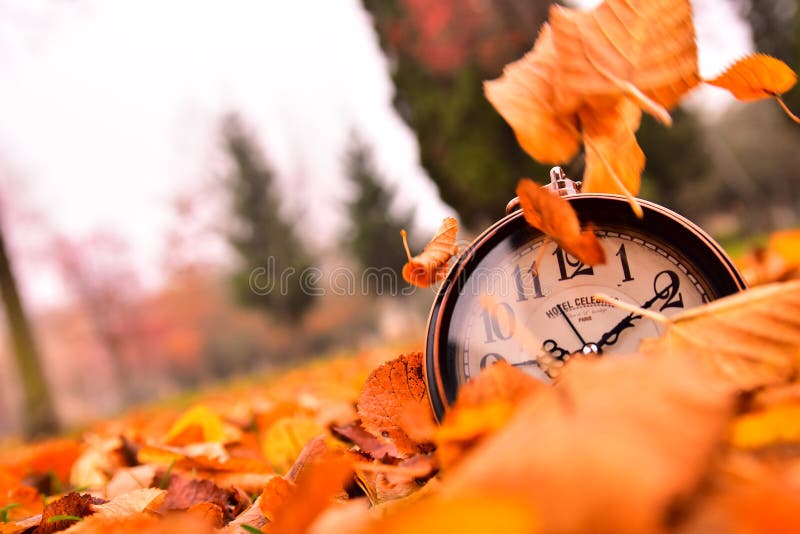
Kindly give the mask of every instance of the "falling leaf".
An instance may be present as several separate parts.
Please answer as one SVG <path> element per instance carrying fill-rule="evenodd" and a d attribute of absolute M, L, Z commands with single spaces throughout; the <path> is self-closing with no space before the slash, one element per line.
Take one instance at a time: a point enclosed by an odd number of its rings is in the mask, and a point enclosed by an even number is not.
<path fill-rule="evenodd" d="M 672 317 L 661 338 L 644 340 L 640 348 L 643 353 L 676 353 L 693 355 L 717 372 L 718 378 L 734 387 L 747 390 L 784 381 L 796 374 L 800 363 L 800 281 L 761 286 L 717 300 L 709 304 L 683 312 Z"/>
<path fill-rule="evenodd" d="M 392 443 L 402 456 L 418 453 L 420 444 L 413 441 L 404 426 L 406 409 L 410 405 L 417 405 L 426 409 L 430 419 L 432 420 L 424 377 L 423 358 L 422 353 L 416 352 L 404 355 L 384 364 L 372 372 L 368 378 L 358 402 L 358 411 L 365 429 L 384 441 Z"/>
<path fill-rule="evenodd" d="M 674 107 L 683 95 L 699 83 L 697 52 L 690 0 L 607 0 L 591 10 L 584 11 L 556 6 L 550 8 L 550 20 L 559 67 L 556 71 L 556 103 L 561 113 L 575 113 L 585 102 L 594 105 L 607 103 L 622 97 L 633 98 L 644 109 L 666 124 L 671 122 L 666 110 Z"/>
<path fill-rule="evenodd" d="M 599 241 L 591 228 L 581 231 L 580 223 L 576 214 L 569 202 L 555 194 L 539 186 L 530 179 L 521 179 L 518 184 L 516 192 L 526 221 L 555 240 L 561 247 L 587 265 L 597 265 L 605 262 L 605 254 Z"/>
<path fill-rule="evenodd" d="M 427 287 L 443 278 L 446 274 L 446 269 L 449 261 L 458 251 L 456 240 L 458 229 L 457 221 L 451 217 L 446 217 L 443 222 L 438 232 L 425 247 L 422 253 L 412 258 L 406 239 L 405 231 L 401 232 L 408 259 L 402 270 L 403 278 L 410 284 L 420 287 Z"/>
<path fill-rule="evenodd" d="M 578 150 L 580 142 L 580 132 L 576 116 L 558 114 L 554 108 L 555 90 L 553 84 L 557 58 L 549 25 L 545 24 L 540 32 L 533 49 L 521 59 L 506 66 L 501 78 L 483 83 L 486 97 L 513 129 L 522 148 L 539 161 L 549 163 L 562 163 L 570 160 Z"/>
<path fill-rule="evenodd" d="M 579 114 L 584 130 L 586 148 L 586 166 L 581 192 L 592 193 L 611 193 L 624 195 L 630 199 L 639 192 L 642 171 L 645 163 L 645 157 L 636 140 L 635 133 L 639 126 L 641 111 L 630 99 L 619 99 L 615 105 L 600 109 L 591 107 L 584 107 Z"/>
<path fill-rule="evenodd" d="M 718 76 L 706 82 L 710 84 L 730 91 L 738 100 L 747 101 L 773 97 L 787 92 L 796 84 L 797 76 L 795 72 L 781 60 L 764 54 L 752 54 L 739 60 L 729 67 Z"/>
<path fill-rule="evenodd" d="M 694 358 L 663 355 L 648 357 L 634 355 L 603 359 L 571 360 L 553 388 L 541 388 L 523 400 L 507 425 L 474 448 L 447 476 L 442 485 L 442 498 L 458 498 L 477 488 L 491 495 L 516 495 L 523 498 L 546 532 L 661 532 L 669 513 L 680 499 L 694 491 L 703 480 L 708 459 L 722 439 L 734 404 L 734 396 L 708 387 L 703 367 Z"/>

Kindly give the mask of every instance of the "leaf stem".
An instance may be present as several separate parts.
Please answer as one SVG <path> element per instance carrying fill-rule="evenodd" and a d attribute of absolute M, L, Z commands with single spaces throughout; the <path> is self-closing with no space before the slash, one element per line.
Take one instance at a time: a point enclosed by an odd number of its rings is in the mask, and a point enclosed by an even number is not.
<path fill-rule="evenodd" d="M 780 95 L 775 95 L 774 97 L 777 101 L 784 112 L 788 115 L 790 119 L 794 121 L 795 123 L 800 124 L 800 118 L 791 111 L 785 103 Z"/>
<path fill-rule="evenodd" d="M 592 296 L 596 299 L 605 302 L 625 311 L 643 316 L 662 324 L 671 324 L 672 322 L 669 318 L 662 314 L 652 310 L 642 308 L 602 293 L 598 293 Z"/>
<path fill-rule="evenodd" d="M 406 252 L 408 261 L 411 262 L 412 260 L 412 255 L 411 255 L 407 240 L 407 233 L 405 229 L 401 229 L 400 232 L 402 239 L 405 251 Z"/>

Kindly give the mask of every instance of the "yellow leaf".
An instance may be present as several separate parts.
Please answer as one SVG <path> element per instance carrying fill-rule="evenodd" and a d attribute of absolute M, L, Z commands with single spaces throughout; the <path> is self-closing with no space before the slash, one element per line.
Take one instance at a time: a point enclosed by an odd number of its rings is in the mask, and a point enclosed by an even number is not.
<path fill-rule="evenodd" d="M 741 416 L 735 421 L 732 431 L 731 441 L 733 445 L 742 448 L 754 448 L 783 443 L 800 443 L 800 404 L 785 404 L 771 407 L 766 410 Z"/>
<path fill-rule="evenodd" d="M 290 469 L 308 441 L 326 431 L 313 418 L 303 415 L 295 415 L 281 418 L 274 422 L 267 431 L 263 439 L 262 448 L 264 455 L 278 472 L 285 473 Z"/>
<path fill-rule="evenodd" d="M 708 80 L 707 83 L 730 91 L 736 99 L 748 101 L 772 97 L 782 94 L 791 89 L 797 81 L 797 75 L 790 67 L 783 62 L 773 57 L 763 54 L 753 54 L 739 60 L 714 79 Z"/>
<path fill-rule="evenodd" d="M 190 443 L 203 442 L 221 442 L 225 439 L 225 434 L 222 420 L 218 415 L 202 405 L 197 405 L 184 414 L 170 429 L 165 439 L 165 443 L 173 445 L 185 445 Z"/>
<path fill-rule="evenodd" d="M 579 149 L 580 136 L 575 115 L 560 115 L 553 109 L 554 93 L 553 82 L 557 59 L 549 25 L 544 25 L 532 50 L 521 59 L 506 66 L 501 78 L 483 83 L 486 97 L 513 129 L 521 147 L 539 161 L 549 163 L 560 163 L 569 161 Z"/>

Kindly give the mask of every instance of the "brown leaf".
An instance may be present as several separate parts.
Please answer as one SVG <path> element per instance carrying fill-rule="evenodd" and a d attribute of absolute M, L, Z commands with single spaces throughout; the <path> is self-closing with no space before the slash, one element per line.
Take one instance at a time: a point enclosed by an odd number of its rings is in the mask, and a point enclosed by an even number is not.
<path fill-rule="evenodd" d="M 691 358 L 666 355 L 647 357 L 633 355 L 603 359 L 570 361 L 554 388 L 542 388 L 525 398 L 506 426 L 473 449 L 445 478 L 442 488 L 443 498 L 458 498 L 478 488 L 490 495 L 517 495 L 526 500 L 544 532 L 661 532 L 670 511 L 678 500 L 692 492 L 703 479 L 708 459 L 723 437 L 733 407 L 733 395 L 709 387 L 703 367 Z"/>
<path fill-rule="evenodd" d="M 188 478 L 173 473 L 169 478 L 166 497 L 159 511 L 164 512 L 174 510 L 187 510 L 198 503 L 207 502 L 218 505 L 223 511 L 226 521 L 229 521 L 241 512 L 248 503 L 243 502 L 238 494 L 221 489 L 209 480 Z"/>
<path fill-rule="evenodd" d="M 486 97 L 513 129 L 522 148 L 538 161 L 549 163 L 560 163 L 569 161 L 577 152 L 580 142 L 580 133 L 575 115 L 558 114 L 554 108 L 555 90 L 553 84 L 558 61 L 553 44 L 550 26 L 545 23 L 532 50 L 521 59 L 506 66 L 500 78 L 483 84 Z"/>
<path fill-rule="evenodd" d="M 94 514 L 93 505 L 101 504 L 105 501 L 93 497 L 87 494 L 80 494 L 72 492 L 46 506 L 44 509 L 39 527 L 35 530 L 35 534 L 49 534 L 68 528 L 76 522 L 73 520 L 59 520 L 51 521 L 51 519 L 60 516 L 73 516 L 82 518 Z"/>
<path fill-rule="evenodd" d="M 358 402 L 357 408 L 364 428 L 383 441 L 393 443 L 402 457 L 419 452 L 420 444 L 413 441 L 404 425 L 406 421 L 405 415 L 407 407 L 417 405 L 425 409 L 432 421 L 432 413 L 430 409 L 424 378 L 423 355 L 419 351 L 404 355 L 384 364 L 372 372 L 368 378 Z"/>
<path fill-rule="evenodd" d="M 556 6 L 551 7 L 550 18 L 559 65 L 556 75 L 556 102 L 561 113 L 574 113 L 585 103 L 602 105 L 624 96 L 636 99 L 639 105 L 663 122 L 670 124 L 669 116 L 663 108 L 672 109 L 683 95 L 699 83 L 697 52 L 690 0 L 607 0 L 592 10 L 582 11 Z"/>
<path fill-rule="evenodd" d="M 405 280 L 410 284 L 420 287 L 427 287 L 443 278 L 446 274 L 447 265 L 451 257 L 457 253 L 456 237 L 458 230 L 457 221 L 451 217 L 446 217 L 437 233 L 420 254 L 412 258 L 405 240 L 405 232 L 402 233 L 409 261 L 404 265 L 402 273 Z"/>
<path fill-rule="evenodd" d="M 330 430 L 338 437 L 342 438 L 357 446 L 359 450 L 373 458 L 380 461 L 388 457 L 393 458 L 399 458 L 400 454 L 394 444 L 379 440 L 372 434 L 368 432 L 362 427 L 360 422 L 352 422 L 345 425 L 335 426 Z"/>
<path fill-rule="evenodd" d="M 783 382 L 796 375 L 800 364 L 800 280 L 757 287 L 681 313 L 672 317 L 665 332 L 660 338 L 643 340 L 640 350 L 645 354 L 676 353 L 692 355 L 717 372 L 715 377 L 731 387 L 747 390 L 766 385 Z"/>
<path fill-rule="evenodd" d="M 518 184 L 516 192 L 526 221 L 552 238 L 566 251 L 574 256 L 587 265 L 597 265 L 605 262 L 605 254 L 599 241 L 591 228 L 581 231 L 580 224 L 577 215 L 569 202 L 548 190 L 541 187 L 531 180 L 527 179 L 521 179 Z"/>
<path fill-rule="evenodd" d="M 773 97 L 787 92 L 796 84 L 797 76 L 791 68 L 779 59 L 763 54 L 752 54 L 739 60 L 729 67 L 718 76 L 706 82 L 710 84 L 730 91 L 736 99 L 748 101 Z"/>
<path fill-rule="evenodd" d="M 148 510 L 156 511 L 161 505 L 167 491 L 156 488 L 141 488 L 119 496 L 110 501 L 97 505 L 93 505 L 92 509 L 100 515 L 119 518 Z"/>

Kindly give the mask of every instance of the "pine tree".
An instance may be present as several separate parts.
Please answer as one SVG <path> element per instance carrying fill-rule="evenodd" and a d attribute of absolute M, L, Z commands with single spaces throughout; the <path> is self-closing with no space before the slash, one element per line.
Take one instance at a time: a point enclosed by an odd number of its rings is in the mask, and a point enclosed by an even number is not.
<path fill-rule="evenodd" d="M 232 202 L 233 227 L 228 231 L 228 241 L 239 257 L 239 266 L 232 278 L 233 287 L 238 300 L 245 305 L 261 308 L 276 317 L 291 322 L 297 322 L 312 304 L 314 287 L 308 268 L 312 265 L 311 258 L 290 222 L 284 219 L 279 210 L 280 202 L 274 188 L 274 174 L 259 148 L 257 142 L 236 114 L 231 114 L 223 120 L 222 135 L 224 148 L 233 166 L 226 179 Z"/>
<path fill-rule="evenodd" d="M 385 185 L 385 181 L 375 167 L 370 148 L 354 134 L 351 139 L 345 158 L 345 166 L 346 174 L 354 190 L 354 195 L 346 205 L 351 223 L 345 237 L 345 248 L 349 250 L 363 269 L 381 269 L 390 268 L 398 274 L 406 260 L 399 233 L 401 229 L 409 229 L 412 223 L 413 212 L 406 212 L 396 216 L 392 214 L 392 203 L 395 193 L 393 189 Z"/>

